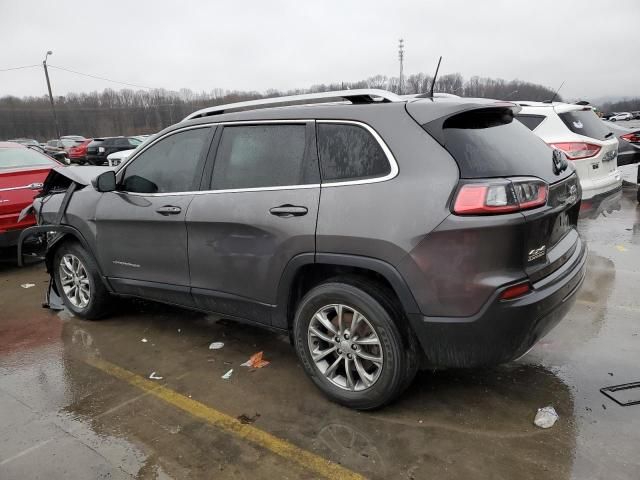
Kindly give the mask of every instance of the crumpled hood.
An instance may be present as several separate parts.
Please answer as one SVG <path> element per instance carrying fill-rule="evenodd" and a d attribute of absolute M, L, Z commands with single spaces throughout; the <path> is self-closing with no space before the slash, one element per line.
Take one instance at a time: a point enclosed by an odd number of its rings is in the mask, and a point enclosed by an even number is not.
<path fill-rule="evenodd" d="M 113 170 L 115 167 L 103 166 L 69 166 L 65 167 L 57 167 L 53 169 L 53 171 L 63 176 L 80 185 L 86 186 L 90 184 L 92 180 L 102 173 L 109 170 Z"/>

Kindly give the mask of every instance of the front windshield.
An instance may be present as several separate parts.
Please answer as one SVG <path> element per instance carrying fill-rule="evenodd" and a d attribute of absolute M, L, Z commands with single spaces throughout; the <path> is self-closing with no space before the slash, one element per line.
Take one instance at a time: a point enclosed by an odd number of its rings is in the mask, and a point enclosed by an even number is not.
<path fill-rule="evenodd" d="M 6 169 L 30 167 L 35 166 L 57 166 L 56 162 L 48 157 L 28 148 L 0 148 L 0 170 Z"/>

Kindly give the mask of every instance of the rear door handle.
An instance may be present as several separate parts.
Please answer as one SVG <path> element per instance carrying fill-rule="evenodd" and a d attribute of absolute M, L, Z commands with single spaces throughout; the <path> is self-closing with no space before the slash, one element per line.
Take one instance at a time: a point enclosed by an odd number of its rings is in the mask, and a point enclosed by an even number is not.
<path fill-rule="evenodd" d="M 163 206 L 158 208 L 156 211 L 158 213 L 165 216 L 170 215 L 175 215 L 180 213 L 181 212 L 181 208 L 177 206 L 173 206 L 167 205 L 168 206 Z"/>
<path fill-rule="evenodd" d="M 287 204 L 276 207 L 274 207 L 269 210 L 271 214 L 276 216 L 283 217 L 303 216 L 308 213 L 308 209 L 303 206 L 298 206 Z"/>

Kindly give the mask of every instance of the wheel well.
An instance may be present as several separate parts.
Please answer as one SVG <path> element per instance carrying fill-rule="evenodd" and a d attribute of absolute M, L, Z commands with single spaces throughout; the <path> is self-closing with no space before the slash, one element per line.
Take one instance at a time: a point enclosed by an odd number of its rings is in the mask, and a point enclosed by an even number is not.
<path fill-rule="evenodd" d="M 82 245 L 78 238 L 76 238 L 73 234 L 69 233 L 63 233 L 60 238 L 56 240 L 54 244 L 49 248 L 47 250 L 45 256 L 45 264 L 47 268 L 47 273 L 52 273 L 53 259 L 57 250 L 63 245 L 68 243 L 72 243 L 74 242 Z"/>
<path fill-rule="evenodd" d="M 356 277 L 361 280 L 372 282 L 385 290 L 389 293 L 389 297 L 393 299 L 396 307 L 404 314 L 406 313 L 399 299 L 397 294 L 390 283 L 382 274 L 365 268 L 341 265 L 323 264 L 309 264 L 301 267 L 297 272 L 291 284 L 290 293 L 287 308 L 287 324 L 290 331 L 291 331 L 297 305 L 306 293 L 314 287 L 325 281 L 338 276 L 347 276 Z"/>

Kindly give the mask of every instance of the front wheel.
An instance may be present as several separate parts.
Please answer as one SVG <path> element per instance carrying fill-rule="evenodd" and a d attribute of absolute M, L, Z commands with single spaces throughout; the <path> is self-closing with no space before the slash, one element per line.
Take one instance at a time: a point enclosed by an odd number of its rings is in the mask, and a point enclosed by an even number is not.
<path fill-rule="evenodd" d="M 103 283 L 96 264 L 90 254 L 81 246 L 74 242 L 67 242 L 59 247 L 54 255 L 53 274 L 56 288 L 66 307 L 77 316 L 87 319 L 98 319 L 104 316 L 108 311 L 110 296 Z"/>
<path fill-rule="evenodd" d="M 336 402 L 352 408 L 366 410 L 380 407 L 390 402 L 405 389 L 416 373 L 415 349 L 406 345 L 396 322 L 402 322 L 401 314 L 395 310 L 385 292 L 366 282 L 358 283 L 335 281 L 319 285 L 306 294 L 299 304 L 294 321 L 294 338 L 296 350 L 306 372 L 323 393 Z"/>

